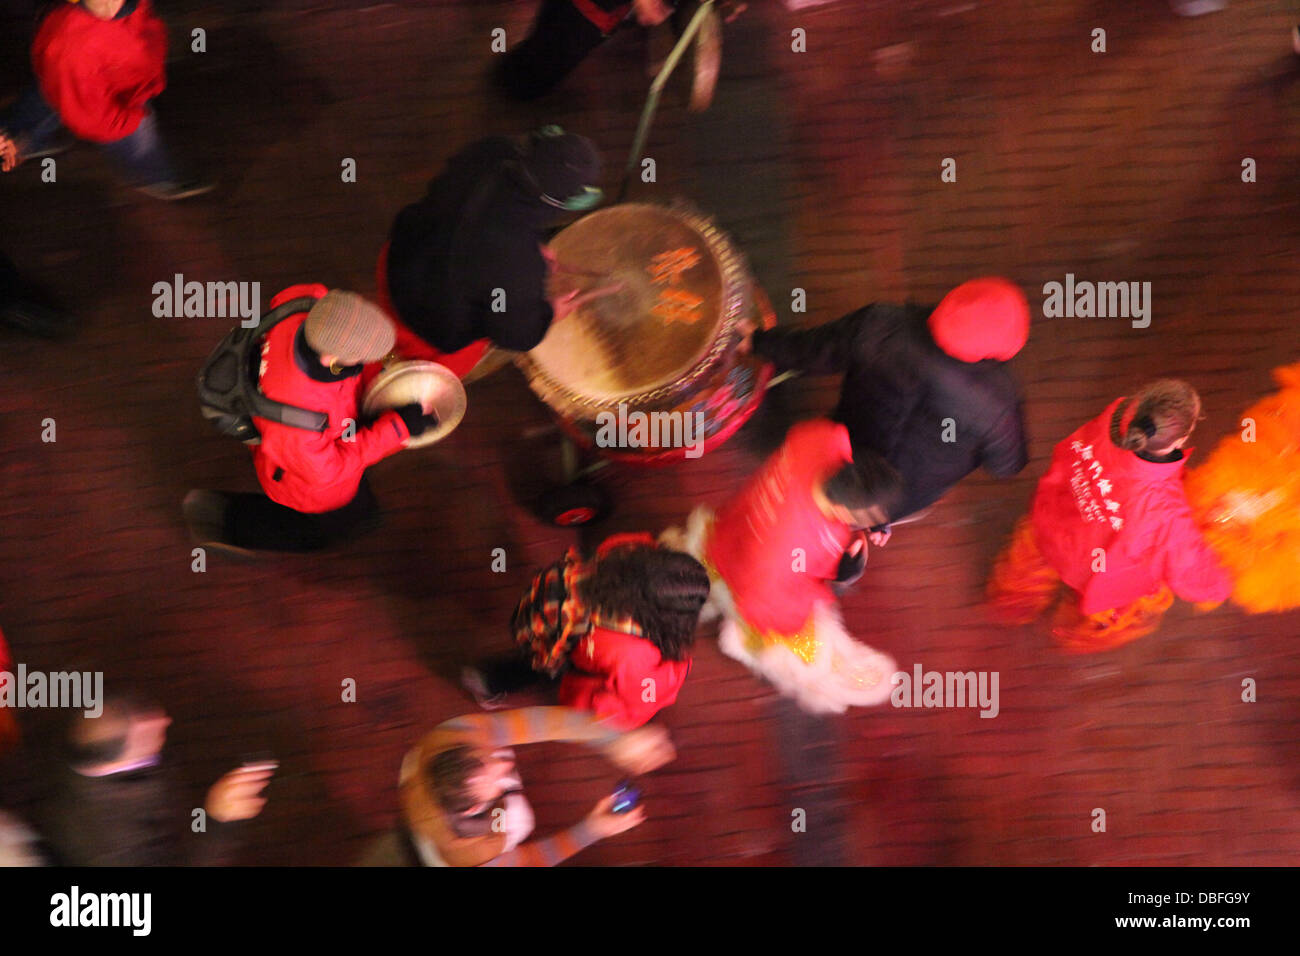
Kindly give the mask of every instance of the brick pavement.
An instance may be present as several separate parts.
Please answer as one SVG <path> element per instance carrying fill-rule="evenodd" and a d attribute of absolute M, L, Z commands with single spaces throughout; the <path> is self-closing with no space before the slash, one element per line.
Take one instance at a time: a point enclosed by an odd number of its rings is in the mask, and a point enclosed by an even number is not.
<path fill-rule="evenodd" d="M 1061 437 L 1142 378 L 1179 373 L 1206 396 L 1203 448 L 1233 425 L 1238 411 L 1270 388 L 1268 368 L 1296 357 L 1300 80 L 1271 77 L 1298 12 L 1249 2 L 1196 21 L 1171 17 L 1164 2 L 918 3 L 834 4 L 795 15 L 759 2 L 731 32 L 715 112 L 690 116 L 680 87 L 666 101 L 650 142 L 661 180 L 634 195 L 689 198 L 733 232 L 786 321 L 822 321 L 874 299 L 932 300 L 970 274 L 1006 273 L 1031 293 L 1065 277 L 1153 282 L 1152 327 L 1100 319 L 1040 319 L 1015 367 L 1026 385 L 1033 462 L 1016 480 L 968 479 L 924 522 L 901 529 L 844 606 L 852 628 L 910 668 L 999 671 L 1002 713 L 882 709 L 808 722 L 702 638 L 690 682 L 664 716 L 682 756 L 649 782 L 650 823 L 579 857 L 584 863 L 1287 864 L 1296 862 L 1300 666 L 1292 649 L 1298 618 L 1172 612 L 1160 634 L 1095 660 L 1061 657 L 1040 627 L 997 629 L 977 607 L 985 573 Z M 471 707 L 451 678 L 466 657 L 501 645 L 507 613 L 532 568 L 556 555 L 574 536 L 539 524 L 521 501 L 558 462 L 553 443 L 521 437 L 550 420 L 513 369 L 471 387 L 471 417 L 446 444 L 379 465 L 372 482 L 390 511 L 387 528 L 339 555 L 191 569 L 178 503 L 188 487 L 254 487 L 242 449 L 209 433 L 194 409 L 192 374 L 227 323 L 151 316 L 151 284 L 172 277 L 260 280 L 265 296 L 292 281 L 318 280 L 367 292 L 390 218 L 464 141 L 553 119 L 598 138 L 613 176 L 625 160 L 644 93 L 645 44 L 634 32 L 614 38 L 557 94 L 532 107 L 501 104 L 483 86 L 491 28 L 524 29 L 530 3 L 162 2 L 176 44 L 196 25 L 208 30 L 208 54 L 175 53 L 162 111 L 179 147 L 223 182 L 213 198 L 168 207 L 123 191 L 91 149 L 61 158 L 57 185 L 41 185 L 30 168 L 0 181 L 6 250 L 65 297 L 86 325 L 72 347 L 3 336 L 4 494 L 0 501 L 0 618 L 19 659 L 50 670 L 89 660 L 159 696 L 176 717 L 171 753 L 198 791 L 246 751 L 273 749 L 284 763 L 265 815 L 248 826 L 245 862 L 336 865 L 360 859 L 394 822 L 396 770 L 404 749 L 428 726 Z M 648 472 L 613 467 L 602 477 L 620 506 L 600 532 L 668 525 L 697 501 L 724 499 L 792 421 L 830 408 L 836 383 L 804 380 L 785 385 L 732 444 L 688 466 Z M 617 772 L 583 752 L 548 744 L 521 754 L 541 830 L 570 823 L 612 785 Z M 3 786 L 20 809 L 30 804 L 26 759 L 10 761 Z M 16 85 L 21 15 L 4 34 L 4 90 Z M 809 315 L 789 314 L 791 287 L 807 290 Z M 1259 703 L 1238 702 L 1241 677 L 1258 679 Z M 1092 27 L 1107 29 L 1109 53 L 1088 52 Z M 342 678 L 358 680 L 359 703 L 338 702 Z M 793 808 L 810 809 L 807 834 L 790 833 Z M 341 158 L 358 160 L 358 183 L 339 182 Z M 1259 183 L 1239 181 L 1244 156 L 1258 160 Z M 38 441 L 43 417 L 57 419 L 58 443 Z M 793 27 L 808 31 L 808 54 L 789 51 Z M 942 158 L 957 159 L 957 183 L 939 182 Z M 490 572 L 493 547 L 507 548 L 508 572 Z M 1093 807 L 1108 812 L 1106 835 L 1089 831 Z"/>

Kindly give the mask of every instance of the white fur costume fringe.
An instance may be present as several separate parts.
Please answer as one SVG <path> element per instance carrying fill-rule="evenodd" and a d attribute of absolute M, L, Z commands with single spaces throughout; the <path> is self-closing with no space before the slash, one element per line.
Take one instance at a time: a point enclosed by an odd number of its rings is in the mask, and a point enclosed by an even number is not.
<path fill-rule="evenodd" d="M 724 654 L 747 665 L 810 713 L 842 713 L 852 706 L 874 706 L 889 699 L 897 666 L 893 658 L 854 639 L 846 630 L 836 604 L 819 601 L 814 607 L 814 634 L 820 645 L 813 662 L 807 663 L 783 644 L 771 644 L 755 654 L 748 648 L 743 625 L 727 585 L 714 579 L 701 621 L 723 618 L 719 633 L 719 645 Z M 659 542 L 703 560 L 707 532 L 714 516 L 710 508 L 699 506 L 688 516 L 685 529 L 674 527 L 663 532 Z"/>

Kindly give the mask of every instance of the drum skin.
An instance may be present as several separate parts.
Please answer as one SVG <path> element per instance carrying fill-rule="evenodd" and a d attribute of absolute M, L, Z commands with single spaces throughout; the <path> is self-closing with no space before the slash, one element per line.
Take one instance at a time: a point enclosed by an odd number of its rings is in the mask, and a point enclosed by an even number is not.
<path fill-rule="evenodd" d="M 627 203 L 590 214 L 559 233 L 551 243 L 558 265 L 552 277 L 552 295 L 610 289 L 553 326 L 539 346 L 517 360 L 535 393 L 555 411 L 570 437 L 610 459 L 661 464 L 689 457 L 687 448 L 652 444 L 639 447 L 600 441 L 601 428 L 620 416 L 625 423 L 634 412 L 692 415 L 705 449 L 717 447 L 746 421 L 760 401 L 772 367 L 737 351 L 742 320 L 769 328 L 774 322 L 770 306 L 727 237 L 701 215 L 687 208 Z"/>

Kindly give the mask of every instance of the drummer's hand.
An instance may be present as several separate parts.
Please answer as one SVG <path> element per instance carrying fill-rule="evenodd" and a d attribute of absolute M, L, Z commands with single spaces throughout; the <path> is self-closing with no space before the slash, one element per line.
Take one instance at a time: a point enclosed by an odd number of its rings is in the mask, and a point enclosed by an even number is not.
<path fill-rule="evenodd" d="M 672 7 L 659 0 L 633 0 L 634 12 L 638 23 L 644 26 L 653 26 L 664 22 L 672 13 Z"/>
<path fill-rule="evenodd" d="M 411 438 L 419 437 L 428 429 L 436 427 L 438 423 L 437 417 L 425 412 L 422 406 L 418 403 L 409 403 L 394 410 L 403 421 Z"/>
<path fill-rule="evenodd" d="M 554 271 L 558 260 L 557 256 L 553 249 L 548 244 L 539 244 L 539 249 L 542 256 L 546 263 L 548 271 Z"/>
<path fill-rule="evenodd" d="M 551 304 L 554 312 L 554 321 L 559 321 L 575 311 L 579 304 L 579 290 L 573 289 L 566 293 L 553 299 Z"/>
<path fill-rule="evenodd" d="M 722 7 L 724 15 L 724 23 L 733 23 L 740 15 L 746 11 L 748 7 L 747 3 L 741 2 L 731 2 L 731 0 L 724 0 Z"/>
<path fill-rule="evenodd" d="M 892 530 L 880 530 L 878 531 L 870 531 L 867 536 L 868 541 L 874 546 L 879 547 L 885 547 L 892 534 Z"/>

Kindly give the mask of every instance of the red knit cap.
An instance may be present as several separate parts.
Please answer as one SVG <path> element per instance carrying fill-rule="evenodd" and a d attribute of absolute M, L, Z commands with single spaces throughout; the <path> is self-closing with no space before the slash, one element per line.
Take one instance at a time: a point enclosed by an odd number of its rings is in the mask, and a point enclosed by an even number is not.
<path fill-rule="evenodd" d="M 929 327 L 932 337 L 942 350 L 961 361 L 973 363 L 986 359 L 1009 360 L 1018 353 L 1027 341 L 1030 319 L 1028 302 L 1020 289 L 1008 280 L 996 277 L 985 277 L 964 282 L 945 296 L 929 317 Z"/>

